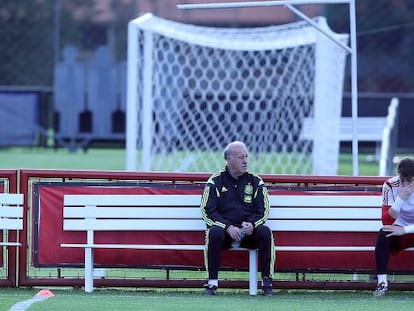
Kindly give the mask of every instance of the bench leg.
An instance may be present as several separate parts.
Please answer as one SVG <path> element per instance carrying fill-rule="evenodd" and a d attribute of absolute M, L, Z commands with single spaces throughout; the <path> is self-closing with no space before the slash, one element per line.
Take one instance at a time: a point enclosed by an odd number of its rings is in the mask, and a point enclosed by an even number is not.
<path fill-rule="evenodd" d="M 89 293 L 93 291 L 93 249 L 89 247 L 86 247 L 85 250 L 85 292 Z"/>
<path fill-rule="evenodd" d="M 249 294 L 253 296 L 257 295 L 257 250 L 249 250 Z"/>

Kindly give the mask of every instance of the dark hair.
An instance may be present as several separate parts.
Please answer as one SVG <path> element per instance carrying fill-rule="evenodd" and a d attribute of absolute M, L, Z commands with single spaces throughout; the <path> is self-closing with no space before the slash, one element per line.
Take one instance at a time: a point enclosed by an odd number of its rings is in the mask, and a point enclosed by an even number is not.
<path fill-rule="evenodd" d="M 412 177 L 414 177 L 414 160 L 409 158 L 404 158 L 399 162 L 398 169 L 398 175 L 399 175 L 401 179 L 409 181 L 411 181 Z"/>

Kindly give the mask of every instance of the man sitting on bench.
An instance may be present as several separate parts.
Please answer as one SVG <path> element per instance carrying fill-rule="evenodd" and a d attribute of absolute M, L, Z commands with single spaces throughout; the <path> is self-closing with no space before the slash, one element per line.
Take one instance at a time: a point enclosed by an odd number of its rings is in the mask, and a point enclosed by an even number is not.
<path fill-rule="evenodd" d="M 208 282 L 205 286 L 204 295 L 215 295 L 218 285 L 218 272 L 222 251 L 239 245 L 246 248 L 253 249 L 258 248 L 258 253 L 262 276 L 262 293 L 267 296 L 272 296 L 272 277 L 274 266 L 274 244 L 272 232 L 264 223 L 267 219 L 269 211 L 269 200 L 267 190 L 262 179 L 257 175 L 247 172 L 248 160 L 248 152 L 244 143 L 236 141 L 229 144 L 224 151 L 224 158 L 227 164 L 224 170 L 211 176 L 206 184 L 201 201 L 201 214 L 207 226 L 205 256 L 205 264 L 208 275 Z"/>
<path fill-rule="evenodd" d="M 402 250 L 414 246 L 414 160 L 409 158 L 402 159 L 398 166 L 398 175 L 389 179 L 384 183 L 382 192 L 383 194 L 382 220 L 384 225 L 378 234 L 375 250 L 378 284 L 373 296 L 384 296 L 388 291 L 387 268 L 390 254 L 396 254 Z"/>

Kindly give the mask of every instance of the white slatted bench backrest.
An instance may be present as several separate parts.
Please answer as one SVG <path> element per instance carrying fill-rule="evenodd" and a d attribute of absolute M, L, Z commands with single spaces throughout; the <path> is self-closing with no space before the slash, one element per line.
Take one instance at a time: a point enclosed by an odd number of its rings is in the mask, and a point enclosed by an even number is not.
<path fill-rule="evenodd" d="M 85 230 L 110 231 L 124 230 L 191 231 L 205 230 L 205 224 L 201 217 L 199 206 L 200 202 L 200 195 L 64 195 L 64 230 L 79 231 Z M 270 202 L 271 207 L 267 224 L 273 231 L 326 231 L 377 232 L 381 226 L 381 195 L 348 195 L 270 195 Z"/>
<path fill-rule="evenodd" d="M 188 231 L 194 231 L 205 230 L 205 224 L 201 217 L 199 206 L 200 202 L 200 195 L 64 195 L 64 230 L 70 230 L 79 231 L 83 230 L 114 231 L 138 230 L 143 231 L 150 230 L 167 231 L 171 230 Z"/>
<path fill-rule="evenodd" d="M 363 141 L 374 142 L 378 142 L 382 140 L 383 130 L 386 126 L 387 122 L 387 117 L 359 117 L 357 120 L 357 124 L 358 140 Z M 353 121 L 351 117 L 343 117 L 340 119 L 339 140 L 342 141 L 352 141 L 353 135 Z M 304 139 L 313 140 L 314 134 L 314 118 L 305 118 L 304 121 L 301 133 L 301 138 Z"/>
<path fill-rule="evenodd" d="M 377 232 L 381 227 L 381 210 L 382 198 L 379 193 L 378 195 L 280 195 L 270 196 L 270 206 L 271 206 L 268 223 L 273 231 L 321 231 L 344 232 Z"/>
<path fill-rule="evenodd" d="M 0 230 L 23 230 L 23 202 L 24 198 L 23 194 L 4 193 L 0 193 Z M 0 246 L 18 246 L 22 245 L 18 242 L 2 241 L 4 242 L 0 242 Z"/>

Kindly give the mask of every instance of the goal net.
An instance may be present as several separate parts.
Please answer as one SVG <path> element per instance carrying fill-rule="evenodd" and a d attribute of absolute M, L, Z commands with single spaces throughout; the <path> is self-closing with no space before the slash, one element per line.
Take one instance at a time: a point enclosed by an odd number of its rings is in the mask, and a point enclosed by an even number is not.
<path fill-rule="evenodd" d="M 245 142 L 250 152 L 249 169 L 260 174 L 271 173 L 296 174 L 336 174 L 339 150 L 339 121 L 341 110 L 346 53 L 338 44 L 304 21 L 284 25 L 252 28 L 221 28 L 197 26 L 170 21 L 148 14 L 129 22 L 128 39 L 128 68 L 127 153 L 132 154 L 140 170 L 183 171 L 209 172 L 223 168 L 222 150 L 230 141 L 237 140 Z M 304 135 L 303 122 L 309 118 L 313 120 L 312 136 Z M 325 31 L 332 33 L 323 17 L 313 19 Z M 348 35 L 332 34 L 339 40 L 346 42 Z"/>

